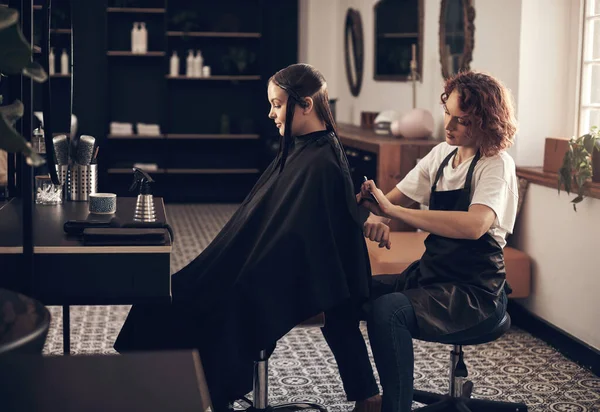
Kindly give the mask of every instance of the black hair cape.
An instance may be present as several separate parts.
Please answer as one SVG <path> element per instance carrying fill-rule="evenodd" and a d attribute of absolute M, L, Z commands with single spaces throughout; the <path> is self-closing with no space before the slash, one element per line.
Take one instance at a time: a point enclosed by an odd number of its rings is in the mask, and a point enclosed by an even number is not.
<path fill-rule="evenodd" d="M 273 350 L 277 340 L 302 321 L 341 304 L 362 304 L 369 296 L 371 276 L 368 254 L 362 231 L 362 221 L 356 201 L 346 157 L 336 135 L 331 131 L 321 131 L 294 138 L 284 169 L 280 172 L 281 152 L 272 162 L 230 220 L 207 248 L 195 259 L 172 277 L 172 305 L 134 305 L 114 346 L 119 351 L 198 348 L 213 403 L 234 400 L 251 391 L 253 362 L 261 350 Z"/>

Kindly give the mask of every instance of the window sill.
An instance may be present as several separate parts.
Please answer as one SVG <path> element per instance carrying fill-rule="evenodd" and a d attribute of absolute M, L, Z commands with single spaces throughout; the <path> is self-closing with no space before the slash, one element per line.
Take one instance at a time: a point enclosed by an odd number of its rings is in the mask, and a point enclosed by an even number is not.
<path fill-rule="evenodd" d="M 551 188 L 556 190 L 558 187 L 558 174 L 556 173 L 544 172 L 542 167 L 517 167 L 517 176 L 525 179 L 532 183 Z M 586 184 L 586 196 L 598 199 L 600 199 L 600 183 L 590 182 Z"/>

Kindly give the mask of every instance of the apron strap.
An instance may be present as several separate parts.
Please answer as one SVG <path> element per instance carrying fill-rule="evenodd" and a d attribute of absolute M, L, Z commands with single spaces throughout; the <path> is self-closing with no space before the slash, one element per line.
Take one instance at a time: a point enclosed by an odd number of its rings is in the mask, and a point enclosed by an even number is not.
<path fill-rule="evenodd" d="M 443 170 L 446 166 L 451 158 L 457 153 L 458 149 L 457 147 L 456 149 L 451 152 L 443 161 L 437 170 L 435 179 L 433 183 L 431 191 L 434 192 L 436 189 L 437 183 L 439 179 L 442 175 L 443 174 Z"/>
<path fill-rule="evenodd" d="M 476 154 L 469 167 L 466 178 L 465 183 L 464 189 L 470 192 L 471 188 L 472 177 L 474 172 L 474 169 L 477 163 L 481 156 L 480 152 L 481 151 L 477 150 Z M 435 179 L 431 190 L 432 192 L 436 191 L 437 183 L 442 175 L 443 174 L 443 170 L 447 165 L 449 161 L 457 152 L 459 148 L 456 148 L 445 158 L 437 170 Z"/>

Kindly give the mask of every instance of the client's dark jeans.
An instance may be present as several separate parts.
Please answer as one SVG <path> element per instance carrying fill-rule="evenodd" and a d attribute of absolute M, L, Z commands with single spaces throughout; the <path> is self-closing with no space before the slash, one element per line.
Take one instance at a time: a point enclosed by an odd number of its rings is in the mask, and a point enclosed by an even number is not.
<path fill-rule="evenodd" d="M 368 332 L 371 346 L 383 389 L 383 401 L 382 412 L 397 412 L 410 411 L 412 401 L 414 360 L 412 338 L 417 337 L 419 332 L 413 307 L 405 295 L 395 291 L 397 287 L 397 282 L 402 280 L 398 275 L 373 277 L 371 309 L 368 314 L 356 309 L 345 307 L 340 307 L 325 313 L 325 325 L 322 329 L 325 338 L 335 356 L 348 400 L 353 401 L 363 400 L 379 392 L 368 357 L 366 346 L 358 326 L 361 319 L 368 321 Z M 492 329 L 504 315 L 506 308 L 506 297 L 503 293 L 503 303 L 495 315 L 476 327 L 449 337 L 445 341 L 450 342 L 482 334 Z"/>

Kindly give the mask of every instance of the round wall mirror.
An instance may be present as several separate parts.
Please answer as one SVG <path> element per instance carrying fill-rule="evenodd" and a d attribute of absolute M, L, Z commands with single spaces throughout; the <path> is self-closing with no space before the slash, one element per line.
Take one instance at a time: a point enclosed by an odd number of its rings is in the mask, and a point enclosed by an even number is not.
<path fill-rule="evenodd" d="M 346 74 L 351 93 L 354 97 L 359 95 L 362 84 L 364 61 L 364 47 L 362 21 L 359 13 L 356 9 L 349 8 L 346 15 L 344 38 L 345 62 Z"/>
<path fill-rule="evenodd" d="M 471 4 L 473 0 L 442 0 L 441 3 L 439 35 L 440 59 L 442 75 L 445 79 L 463 70 L 469 70 L 474 44 L 474 25 L 475 11 Z"/>

